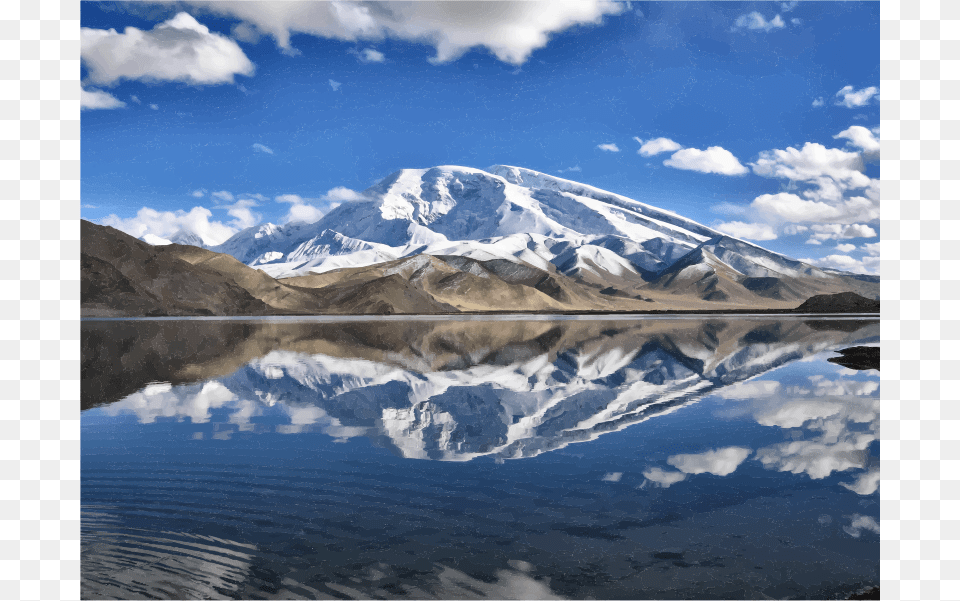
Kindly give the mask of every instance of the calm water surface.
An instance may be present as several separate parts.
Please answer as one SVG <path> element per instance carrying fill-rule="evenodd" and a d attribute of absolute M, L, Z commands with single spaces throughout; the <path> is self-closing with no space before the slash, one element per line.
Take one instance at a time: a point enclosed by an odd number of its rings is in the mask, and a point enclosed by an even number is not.
<path fill-rule="evenodd" d="M 82 596 L 88 598 L 842 598 L 879 581 L 879 373 L 845 368 L 826 361 L 838 349 L 879 343 L 879 322 L 845 319 L 704 317 L 699 319 L 324 321 L 87 321 L 82 324 Z"/>

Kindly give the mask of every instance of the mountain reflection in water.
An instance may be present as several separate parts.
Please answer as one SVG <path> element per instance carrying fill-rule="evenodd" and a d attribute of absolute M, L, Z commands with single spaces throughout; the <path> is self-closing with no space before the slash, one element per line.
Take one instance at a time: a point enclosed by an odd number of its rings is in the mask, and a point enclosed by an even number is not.
<path fill-rule="evenodd" d="M 510 321 L 154 321 L 86 322 L 82 324 L 84 455 L 84 596 L 298 597 L 520 598 L 573 597 L 711 597 L 781 597 L 842 595 L 875 580 L 872 565 L 877 526 L 879 386 L 876 374 L 856 374 L 824 361 L 825 352 L 879 340 L 879 321 L 784 318 Z M 499 480 L 489 473 L 489 460 L 535 466 L 525 480 Z M 115 433 L 109 444 L 96 442 L 105 424 L 128 432 L 137 457 L 124 457 Z M 274 491 L 277 509 L 253 506 L 241 491 Z M 210 497 L 218 504 L 218 516 L 192 517 Z M 458 472 L 409 459 L 467 463 Z M 770 556 L 771 520 L 780 520 L 777 552 Z M 606 500 L 593 499 L 597 485 L 621 491 Z M 144 520 L 167 533 L 148 542 Z M 142 495 L 133 523 L 123 505 Z M 784 579 L 755 567 L 767 566 L 794 574 Z M 841 567 L 823 567 L 824 559 L 837 553 Z M 130 548 L 144 555 L 131 563 L 122 559 Z M 210 490 L 198 492 L 196 479 L 210 478 Z M 698 412 L 685 409 L 707 398 L 709 406 Z M 821 530 L 800 533 L 814 519 Z M 210 564 L 205 568 L 190 559 L 191 552 Z M 234 445 L 234 457 L 215 445 Z M 699 565 L 697 579 L 682 571 Z M 388 448 L 394 461 L 373 451 Z M 620 458 L 608 467 L 599 456 Z"/>

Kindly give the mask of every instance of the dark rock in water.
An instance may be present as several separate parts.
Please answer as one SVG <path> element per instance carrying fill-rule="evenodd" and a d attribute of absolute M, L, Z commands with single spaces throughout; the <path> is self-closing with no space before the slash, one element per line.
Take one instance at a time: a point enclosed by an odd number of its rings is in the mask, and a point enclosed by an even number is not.
<path fill-rule="evenodd" d="M 874 586 L 853 594 L 846 598 L 849 600 L 880 600 L 880 589 L 878 586 Z"/>
<path fill-rule="evenodd" d="M 813 296 L 794 310 L 798 312 L 815 313 L 878 313 L 880 309 L 880 301 L 866 298 L 853 292 L 843 292 L 843 293 L 819 295 Z"/>
<path fill-rule="evenodd" d="M 859 346 L 845 349 L 838 351 L 842 356 L 828 358 L 828 361 L 839 364 L 850 369 L 862 370 L 873 369 L 879 371 L 880 367 L 880 347 L 867 347 Z"/>

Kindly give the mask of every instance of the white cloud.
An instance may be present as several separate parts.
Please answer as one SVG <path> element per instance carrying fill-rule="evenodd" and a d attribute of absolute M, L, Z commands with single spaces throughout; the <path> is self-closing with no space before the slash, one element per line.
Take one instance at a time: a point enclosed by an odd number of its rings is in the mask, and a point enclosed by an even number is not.
<path fill-rule="evenodd" d="M 848 253 L 853 252 L 856 248 L 856 246 L 852 244 L 837 244 L 835 248 L 841 252 Z"/>
<path fill-rule="evenodd" d="M 90 81 L 100 84 L 111 84 L 122 79 L 154 81 L 179 81 L 195 84 L 209 84 L 232 83 L 236 74 L 253 75 L 254 66 L 234 40 L 212 32 L 187 13 L 181 12 L 171 19 L 147 31 L 128 26 L 122 34 L 113 29 L 107 30 L 81 28 L 81 59 L 88 69 Z"/>
<path fill-rule="evenodd" d="M 596 147 L 602 150 L 612 152 L 619 152 L 620 150 L 615 143 L 603 143 Z"/>
<path fill-rule="evenodd" d="M 747 173 L 748 169 L 742 165 L 732 153 L 719 146 L 715 146 L 702 150 L 691 148 L 680 150 L 673 154 L 670 159 L 665 160 L 663 164 L 678 169 L 691 170 L 706 173 L 714 173 L 728 175 L 739 175 Z"/>
<path fill-rule="evenodd" d="M 683 148 L 680 144 L 667 138 L 661 137 L 644 141 L 637 137 L 633 138 L 642 145 L 637 152 L 641 155 L 647 157 L 655 155 L 664 152 L 673 152 Z"/>
<path fill-rule="evenodd" d="M 767 224 L 746 223 L 738 221 L 732 221 L 713 226 L 713 228 L 721 232 L 737 238 L 760 241 L 777 239 L 777 234 L 771 226 Z"/>
<path fill-rule="evenodd" d="M 329 190 L 323 197 L 324 200 L 336 202 L 344 202 L 364 200 L 366 197 L 360 193 L 342 186 L 338 186 Z"/>
<path fill-rule="evenodd" d="M 627 5 L 610 0 L 587 0 L 578 2 L 517 2 L 489 4 L 481 2 L 455 2 L 445 3 L 423 2 L 398 3 L 390 2 L 321 2 L 311 3 L 251 1 L 204 2 L 196 1 L 190 3 L 217 13 L 239 18 L 260 32 L 273 37 L 280 48 L 289 53 L 295 53 L 290 44 L 291 34 L 298 33 L 346 41 L 373 41 L 391 38 L 428 44 L 436 48 L 432 63 L 446 63 L 457 59 L 472 48 L 485 48 L 501 61 L 515 65 L 523 64 L 533 51 L 547 45 L 551 35 L 578 25 L 600 24 L 604 15 L 622 13 Z"/>
<path fill-rule="evenodd" d="M 332 79 L 329 79 L 328 82 L 333 91 L 337 91 L 342 85 L 343 84 Z"/>
<path fill-rule="evenodd" d="M 130 100 L 131 98 L 131 101 L 138 105 L 141 104 L 141 100 L 135 95 L 131 95 Z"/>
<path fill-rule="evenodd" d="M 771 223 L 796 222 L 842 223 L 867 222 L 879 219 L 880 200 L 878 180 L 872 179 L 863 173 L 865 159 L 875 157 L 870 131 L 854 125 L 837 136 L 850 140 L 849 145 L 857 150 L 827 148 L 817 143 L 807 143 L 799 150 L 792 147 L 761 152 L 757 161 L 750 164 L 756 174 L 765 177 L 786 179 L 792 189 L 803 183 L 806 187 L 798 195 L 791 192 L 760 195 L 750 205 Z M 870 148 L 869 152 L 859 147 L 861 144 Z"/>
<path fill-rule="evenodd" d="M 855 90 L 851 85 L 846 85 L 837 92 L 835 96 L 840 98 L 836 101 L 836 105 L 848 108 L 856 108 L 868 105 L 872 98 L 879 94 L 879 88 L 872 86 L 859 90 Z"/>
<path fill-rule="evenodd" d="M 825 100 L 821 97 L 817 97 L 819 98 L 814 99 L 812 103 L 813 108 L 814 107 L 821 107 L 825 105 Z"/>
<path fill-rule="evenodd" d="M 834 136 L 835 139 L 846 139 L 848 145 L 858 148 L 864 151 L 865 158 L 869 158 L 875 160 L 879 158 L 880 146 L 879 140 L 870 129 L 860 126 L 852 126 L 847 129 Z"/>
<path fill-rule="evenodd" d="M 696 454 L 682 454 L 669 457 L 667 463 L 688 474 L 697 474 L 708 473 L 720 476 L 726 476 L 735 471 L 738 467 L 751 453 L 751 449 L 742 447 L 729 447 Z"/>
<path fill-rule="evenodd" d="M 849 225 L 837 224 L 817 224 L 810 227 L 814 233 L 810 239 L 820 241 L 846 239 L 863 237 L 868 238 L 878 236 L 877 232 L 870 226 L 862 224 L 853 224 Z"/>
<path fill-rule="evenodd" d="M 194 198 L 202 198 L 206 194 L 207 190 L 203 188 L 199 188 L 201 189 L 194 190 L 191 194 Z"/>
<path fill-rule="evenodd" d="M 862 248 L 864 252 L 866 252 L 872 256 L 880 256 L 880 241 L 875 243 L 868 243 L 864 244 Z"/>
<path fill-rule="evenodd" d="M 270 148 L 260 143 L 253 143 L 252 148 L 264 153 L 273 155 L 274 151 Z"/>
<path fill-rule="evenodd" d="M 829 149 L 820 144 L 807 142 L 800 150 L 790 147 L 783 150 L 778 149 L 761 152 L 757 161 L 751 165 L 755 173 L 764 177 L 781 178 L 796 182 L 805 182 L 817 184 L 824 188 L 831 186 L 842 185 L 846 188 L 863 188 L 869 184 L 869 178 L 862 173 L 863 161 L 859 153 L 836 149 Z"/>
<path fill-rule="evenodd" d="M 159 106 L 156 104 L 151 104 L 150 103 L 149 108 L 156 111 L 157 110 L 159 110 Z"/>
<path fill-rule="evenodd" d="M 861 532 L 865 530 L 879 534 L 880 530 L 880 526 L 873 517 L 858 514 L 854 514 L 851 518 L 851 526 L 844 526 L 844 531 L 851 536 L 858 539 L 861 535 Z"/>
<path fill-rule="evenodd" d="M 781 10 L 784 12 L 789 12 L 793 10 L 799 4 L 798 0 L 791 0 L 789 1 L 781 2 Z"/>
<path fill-rule="evenodd" d="M 248 198 L 239 200 L 235 204 L 219 207 L 220 208 L 226 208 L 230 216 L 235 218 L 230 224 L 240 230 L 259 224 L 263 216 L 250 210 L 253 207 L 258 206 L 257 202 L 253 199 Z"/>
<path fill-rule="evenodd" d="M 371 48 L 366 48 L 358 53 L 360 61 L 364 63 L 381 63 L 385 61 L 385 57 L 383 53 Z"/>
<path fill-rule="evenodd" d="M 821 267 L 862 274 L 878 274 L 879 262 L 878 257 L 865 257 L 859 260 L 846 255 L 840 255 L 834 254 L 819 258 L 806 258 L 798 259 L 803 262 Z"/>
<path fill-rule="evenodd" d="M 579 165 L 576 165 L 571 167 L 563 169 L 558 170 L 558 173 L 573 172 L 580 172 L 582 171 Z"/>
<path fill-rule="evenodd" d="M 233 194 L 228 191 L 221 191 L 213 192 L 212 196 L 217 199 L 226 202 L 233 202 L 235 198 Z"/>
<path fill-rule="evenodd" d="M 687 475 L 680 472 L 667 471 L 657 467 L 653 467 L 643 472 L 644 477 L 649 480 L 664 488 L 668 488 L 672 485 L 686 479 Z"/>
<path fill-rule="evenodd" d="M 285 216 L 281 220 L 282 224 L 297 221 L 302 221 L 313 224 L 331 210 L 348 200 L 360 198 L 360 195 L 355 193 L 357 198 L 347 198 L 352 190 L 341 187 L 333 189 L 321 198 L 308 199 L 295 194 L 285 194 L 276 196 L 274 200 L 278 202 L 291 204 L 290 208 Z"/>
<path fill-rule="evenodd" d="M 779 14 L 769 21 L 759 12 L 754 11 L 748 14 L 740 15 L 735 22 L 734 30 L 744 28 L 752 30 L 761 30 L 766 32 L 785 27 L 785 24 Z"/>
<path fill-rule="evenodd" d="M 126 103 L 118 99 L 107 92 L 101 90 L 81 88 L 80 96 L 81 104 L 81 110 L 100 109 L 112 109 L 125 107 Z"/>
<path fill-rule="evenodd" d="M 89 204 L 83 204 L 82 203 L 81 208 L 86 209 L 94 209 L 99 208 L 95 205 Z"/>
<path fill-rule="evenodd" d="M 187 212 L 182 210 L 172 211 L 159 211 L 146 207 L 140 208 L 135 217 L 123 219 L 113 213 L 102 219 L 101 223 L 118 229 L 138 238 L 146 234 L 150 234 L 163 238 L 169 238 L 181 230 L 198 235 L 208 246 L 221 244 L 240 229 L 218 221 L 211 221 L 212 214 L 210 210 L 198 206 Z"/>
<path fill-rule="evenodd" d="M 602 479 L 602 481 L 607 482 L 618 482 L 621 480 L 623 473 L 621 472 L 612 472 L 606 474 Z"/>
<path fill-rule="evenodd" d="M 792 24 L 798 26 L 802 24 L 802 20 L 798 18 L 792 18 L 791 21 Z"/>
<path fill-rule="evenodd" d="M 785 235 L 798 235 L 809 231 L 809 227 L 803 225 L 793 224 L 787 224 L 782 230 Z"/>

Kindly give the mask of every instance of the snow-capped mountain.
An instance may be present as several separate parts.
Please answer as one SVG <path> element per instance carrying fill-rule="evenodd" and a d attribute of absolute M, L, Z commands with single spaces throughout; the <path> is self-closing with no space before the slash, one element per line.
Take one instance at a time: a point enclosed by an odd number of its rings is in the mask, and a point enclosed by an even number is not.
<path fill-rule="evenodd" d="M 694 290 L 701 300 L 803 299 L 815 293 L 851 290 L 876 297 L 878 281 L 873 278 L 848 279 L 847 274 L 828 272 L 734 238 L 676 214 L 604 190 L 519 167 L 496 165 L 485 170 L 456 166 L 400 170 L 362 193 L 363 200 L 343 203 L 316 223 L 266 224 L 243 230 L 212 250 L 232 256 L 275 277 L 317 274 L 337 269 L 367 266 L 421 254 L 468 257 L 481 261 L 504 259 L 572 277 L 593 288 L 621 290 L 632 295 L 647 289 L 676 293 L 673 282 L 683 283 L 684 295 Z"/>

